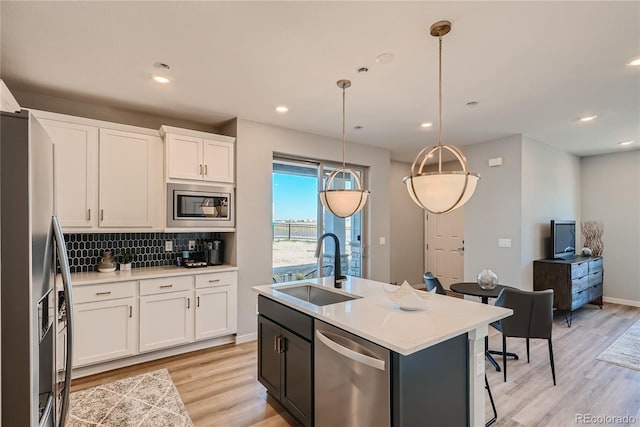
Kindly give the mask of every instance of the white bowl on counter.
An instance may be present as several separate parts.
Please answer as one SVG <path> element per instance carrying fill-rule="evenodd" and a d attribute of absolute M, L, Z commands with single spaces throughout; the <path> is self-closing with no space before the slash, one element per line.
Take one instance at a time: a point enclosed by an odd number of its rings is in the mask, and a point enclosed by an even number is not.
<path fill-rule="evenodd" d="M 427 292 L 415 290 L 406 280 L 401 286 L 389 285 L 383 285 L 383 290 L 385 295 L 391 302 L 402 310 L 410 311 L 423 310 L 427 308 L 429 295 Z"/>

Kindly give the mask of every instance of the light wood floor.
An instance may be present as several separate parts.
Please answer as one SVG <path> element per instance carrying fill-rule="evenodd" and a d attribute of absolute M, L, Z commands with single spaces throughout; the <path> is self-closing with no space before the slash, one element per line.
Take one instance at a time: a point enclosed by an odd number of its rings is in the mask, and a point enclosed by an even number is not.
<path fill-rule="evenodd" d="M 603 310 L 589 305 L 574 313 L 572 328 L 567 328 L 563 315 L 555 317 L 553 342 L 558 386 L 553 387 L 546 340 L 531 340 L 531 362 L 527 365 L 524 340 L 508 339 L 508 350 L 518 353 L 522 358 L 517 361 L 509 360 L 507 383 L 487 362 L 487 373 L 498 411 L 498 426 L 561 426 L 576 425 L 576 414 L 621 416 L 628 415 L 636 417 L 636 423 L 640 423 L 640 372 L 598 361 L 594 359 L 640 317 L 640 309 L 607 303 Z M 196 427 L 205 426 L 287 426 L 296 424 L 271 398 L 267 398 L 266 391 L 257 381 L 256 342 L 239 345 L 229 345 L 159 360 L 75 380 L 71 389 L 75 391 L 161 368 L 167 368 Z M 501 336 L 492 332 L 489 345 L 493 349 L 501 349 Z M 487 417 L 490 418 L 490 406 L 487 398 Z"/>

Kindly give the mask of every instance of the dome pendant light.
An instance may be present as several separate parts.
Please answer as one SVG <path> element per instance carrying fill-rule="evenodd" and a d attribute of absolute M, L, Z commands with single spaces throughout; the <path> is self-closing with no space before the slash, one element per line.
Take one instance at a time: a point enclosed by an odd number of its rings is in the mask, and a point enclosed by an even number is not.
<path fill-rule="evenodd" d="M 473 195 L 480 177 L 477 173 L 469 172 L 467 168 L 467 160 L 461 151 L 455 146 L 442 144 L 442 37 L 451 31 L 451 25 L 450 21 L 440 21 L 433 24 L 430 29 L 431 36 L 438 37 L 439 43 L 439 108 L 438 145 L 424 148 L 417 156 L 411 167 L 411 175 L 403 178 L 410 196 L 414 202 L 427 211 L 437 214 L 450 212 L 464 205 Z M 443 170 L 443 151 L 451 153 L 460 166 L 458 170 L 447 167 L 447 170 Z M 426 168 L 429 159 L 437 160 L 437 167 Z"/>
<path fill-rule="evenodd" d="M 329 175 L 326 181 L 324 190 L 320 192 L 320 199 L 323 206 L 334 215 L 341 218 L 345 218 L 354 215 L 363 208 L 368 199 L 369 191 L 362 189 L 361 181 L 357 173 L 346 167 L 345 158 L 346 141 L 345 136 L 345 90 L 351 86 L 350 80 L 339 80 L 336 85 L 342 89 L 342 141 L 343 139 L 342 167 L 335 170 Z M 338 174 L 342 174 L 343 189 L 331 189 L 331 186 Z M 352 176 L 355 181 L 356 188 L 347 190 L 345 177 L 348 175 Z"/>

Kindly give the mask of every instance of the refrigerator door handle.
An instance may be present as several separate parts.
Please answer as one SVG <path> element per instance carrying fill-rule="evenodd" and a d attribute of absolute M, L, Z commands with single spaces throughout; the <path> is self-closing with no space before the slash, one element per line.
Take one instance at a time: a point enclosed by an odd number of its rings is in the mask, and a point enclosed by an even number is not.
<path fill-rule="evenodd" d="M 66 307 L 67 327 L 65 374 L 64 389 L 62 393 L 59 426 L 64 426 L 69 408 L 69 397 L 71 381 L 72 364 L 73 356 L 73 330 L 74 326 L 73 317 L 73 306 L 71 285 L 70 270 L 63 233 L 59 220 L 56 215 L 52 217 L 54 235 L 56 246 L 63 282 L 63 287 Z"/>

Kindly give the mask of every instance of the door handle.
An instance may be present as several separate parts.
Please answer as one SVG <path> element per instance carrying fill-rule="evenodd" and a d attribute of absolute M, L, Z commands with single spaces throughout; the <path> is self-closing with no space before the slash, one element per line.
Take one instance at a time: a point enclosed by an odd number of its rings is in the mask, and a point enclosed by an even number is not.
<path fill-rule="evenodd" d="M 221 279 L 213 279 L 208 281 L 210 282 L 208 283 L 213 283 L 220 282 Z"/>
<path fill-rule="evenodd" d="M 208 175 L 208 166 L 206 163 L 204 166 L 204 175 Z"/>
<path fill-rule="evenodd" d="M 196 299 L 197 301 L 197 302 L 196 306 L 199 307 L 200 305 L 200 298 L 198 295 Z"/>
<path fill-rule="evenodd" d="M 203 175 L 203 165 L 201 164 L 199 165 L 200 175 Z"/>
<path fill-rule="evenodd" d="M 88 216 L 87 220 L 90 221 L 91 219 L 91 209 L 88 209 Z"/>
<path fill-rule="evenodd" d="M 385 369 L 385 361 L 372 357 L 366 355 L 342 346 L 329 338 L 318 330 L 315 331 L 316 338 L 332 350 L 351 360 L 361 363 L 376 369 L 384 371 Z M 347 338 L 343 337 L 341 338 L 345 339 Z"/>
<path fill-rule="evenodd" d="M 107 291 L 103 292 L 96 292 L 97 297 L 98 296 L 105 295 L 110 295 L 111 293 L 111 291 Z"/>
<path fill-rule="evenodd" d="M 129 318 L 132 318 L 132 306 L 129 306 Z"/>
<path fill-rule="evenodd" d="M 276 353 L 280 353 L 280 340 L 281 336 L 277 335 L 279 336 L 274 336 L 274 350 Z"/>
<path fill-rule="evenodd" d="M 464 246 L 462 247 L 457 248 L 458 251 L 464 251 Z"/>
<path fill-rule="evenodd" d="M 187 309 L 190 309 L 190 299 L 188 296 L 187 301 Z"/>
<path fill-rule="evenodd" d="M 104 219 L 104 211 L 102 208 L 100 211 L 100 220 L 103 221 Z"/>
<path fill-rule="evenodd" d="M 168 284 L 170 285 L 162 285 L 160 286 L 161 290 L 163 288 L 172 288 L 173 286 L 173 284 Z"/>

